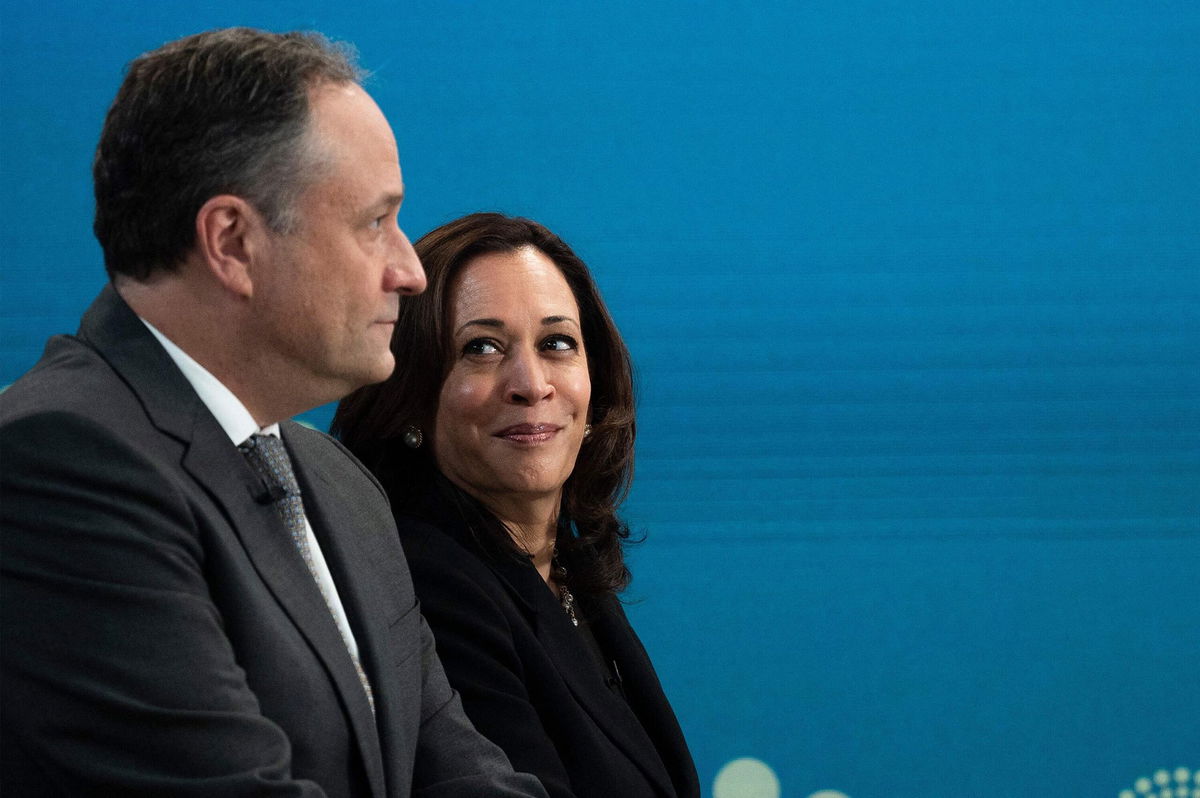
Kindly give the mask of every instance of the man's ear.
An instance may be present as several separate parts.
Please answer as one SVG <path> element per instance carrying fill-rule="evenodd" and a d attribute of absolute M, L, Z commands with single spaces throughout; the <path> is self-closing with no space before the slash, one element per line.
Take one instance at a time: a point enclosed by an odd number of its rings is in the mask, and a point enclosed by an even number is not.
<path fill-rule="evenodd" d="M 217 195 L 206 201 L 196 215 L 196 249 L 212 276 L 229 291 L 246 299 L 253 295 L 253 266 L 255 258 L 262 257 L 269 233 L 265 221 L 253 206 L 243 198 L 232 195 Z"/>

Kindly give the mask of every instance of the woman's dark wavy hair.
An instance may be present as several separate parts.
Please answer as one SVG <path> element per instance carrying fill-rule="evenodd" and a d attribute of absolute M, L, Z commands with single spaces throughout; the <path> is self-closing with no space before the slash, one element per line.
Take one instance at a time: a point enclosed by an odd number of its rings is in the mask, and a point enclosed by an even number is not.
<path fill-rule="evenodd" d="M 437 481 L 438 474 L 430 446 L 410 450 L 400 440 L 408 425 L 417 425 L 431 441 L 441 387 L 453 364 L 450 316 L 456 277 L 469 262 L 482 255 L 536 248 L 558 266 L 579 305 L 583 338 L 591 380 L 591 435 L 586 438 L 573 471 L 564 486 L 560 523 L 567 522 L 575 534 L 559 537 L 558 554 L 567 565 L 572 589 L 593 594 L 620 592 L 631 579 L 622 552 L 630 533 L 615 511 L 627 494 L 632 476 L 635 429 L 634 390 L 630 355 L 585 264 L 566 243 L 536 221 L 493 213 L 476 213 L 442 225 L 414 244 L 427 275 L 427 291 L 402 300 L 392 343 L 397 368 L 386 382 L 358 389 L 338 405 L 331 431 L 388 485 L 398 512 L 419 505 Z M 494 516 L 483 525 L 486 549 L 523 555 Z"/>

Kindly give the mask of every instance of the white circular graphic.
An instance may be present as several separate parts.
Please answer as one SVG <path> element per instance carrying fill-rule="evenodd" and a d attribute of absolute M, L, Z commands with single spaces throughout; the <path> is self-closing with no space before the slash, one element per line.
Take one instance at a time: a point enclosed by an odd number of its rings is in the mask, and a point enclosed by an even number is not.
<path fill-rule="evenodd" d="M 809 798 L 848 798 L 850 797 L 841 792 L 836 790 L 822 790 L 810 795 Z"/>
<path fill-rule="evenodd" d="M 768 765 L 757 759 L 746 757 L 730 761 L 717 772 L 713 787 L 713 798 L 780 798 L 781 792 L 780 783 L 774 772 Z"/>
<path fill-rule="evenodd" d="M 1135 781 L 1132 789 L 1121 790 L 1118 794 L 1118 798 L 1200 798 L 1200 788 L 1191 787 L 1193 776 L 1196 784 L 1200 786 L 1200 769 L 1194 771 L 1186 767 L 1176 767 L 1173 771 L 1166 768 L 1157 769 L 1150 777 L 1142 776 Z"/>

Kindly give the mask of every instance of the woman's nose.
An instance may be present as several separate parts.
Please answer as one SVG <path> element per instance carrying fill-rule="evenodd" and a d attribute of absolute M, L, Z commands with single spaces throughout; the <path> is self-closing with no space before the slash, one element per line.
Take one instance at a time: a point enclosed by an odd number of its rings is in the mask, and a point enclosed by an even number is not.
<path fill-rule="evenodd" d="M 554 390 L 542 363 L 535 353 L 527 352 L 519 352 L 511 359 L 506 395 L 509 402 L 532 405 L 551 396 Z"/>

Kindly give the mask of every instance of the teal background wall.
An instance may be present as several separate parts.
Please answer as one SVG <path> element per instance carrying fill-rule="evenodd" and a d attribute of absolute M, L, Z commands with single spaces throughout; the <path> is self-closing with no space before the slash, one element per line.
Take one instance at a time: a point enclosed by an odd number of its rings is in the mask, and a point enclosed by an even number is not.
<path fill-rule="evenodd" d="M 584 4 L 517 2 L 68 2 L 2 3 L 0 23 L 0 387 L 33 365 L 48 334 L 71 330 L 105 278 L 91 232 L 90 155 L 125 62 L 169 39 L 214 26 L 313 28 L 355 43 L 398 138 L 409 195 L 400 220 L 412 237 L 463 213 L 489 208 L 538 218 L 571 242 L 592 266 L 638 363 L 640 385 L 639 474 L 625 514 L 647 541 L 634 549 L 630 612 L 655 660 L 694 749 L 706 793 L 719 798 L 941 796 L 1144 796 L 1153 788 L 1200 790 L 1200 479 L 1200 9 L 1192 2 L 681 2 Z M 324 427 L 328 407 L 307 416 Z"/>

